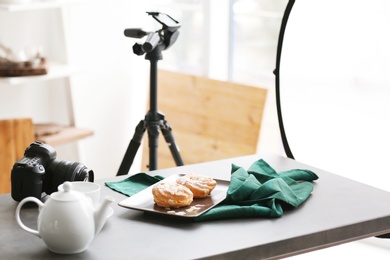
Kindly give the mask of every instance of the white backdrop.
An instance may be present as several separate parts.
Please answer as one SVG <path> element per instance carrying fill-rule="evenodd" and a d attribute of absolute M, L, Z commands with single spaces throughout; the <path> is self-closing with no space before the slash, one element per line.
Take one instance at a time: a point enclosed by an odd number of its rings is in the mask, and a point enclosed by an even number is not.
<path fill-rule="evenodd" d="M 374 186 L 390 191 L 389 151 L 390 141 L 390 80 L 388 72 L 390 67 L 390 17 L 388 13 L 390 6 L 388 1 L 377 0 L 369 1 L 336 0 L 327 1 L 297 0 L 292 10 L 286 29 L 281 61 L 280 78 L 282 110 L 288 139 L 293 153 L 296 159 Z"/>
<path fill-rule="evenodd" d="M 390 67 L 390 17 L 388 13 L 390 2 L 382 0 L 359 1 L 347 0 L 330 0 L 326 1 L 310 0 L 297 0 L 294 5 L 287 25 L 281 58 L 280 75 L 280 84 L 282 111 L 288 141 L 295 159 L 300 161 L 385 190 L 390 191 L 389 151 L 390 143 L 390 81 L 388 72 Z M 294 259 L 347 259 L 357 256 L 361 258 L 388 259 L 390 252 L 390 239 L 369 238 L 362 240 L 294 257 Z M 346 189 L 345 196 L 349 196 Z"/>

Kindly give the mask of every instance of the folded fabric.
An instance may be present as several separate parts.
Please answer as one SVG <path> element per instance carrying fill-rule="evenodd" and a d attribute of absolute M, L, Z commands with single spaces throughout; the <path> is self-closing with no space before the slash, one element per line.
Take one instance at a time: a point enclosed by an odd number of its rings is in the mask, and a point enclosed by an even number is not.
<path fill-rule="evenodd" d="M 147 174 L 143 173 L 138 173 L 136 174 L 131 176 L 121 181 L 117 182 L 105 182 L 105 185 L 114 190 L 128 196 L 131 196 L 156 183 L 164 178 L 164 177 L 156 175 L 157 176 L 151 176 Z"/>
<path fill-rule="evenodd" d="M 277 172 L 266 162 L 262 158 L 252 164 L 247 170 L 232 163 L 230 183 L 227 192 L 226 197 L 222 202 L 203 214 L 193 220 L 198 221 L 254 217 L 276 218 L 283 215 L 283 208 L 295 208 L 307 200 L 313 190 L 313 185 L 311 181 L 317 180 L 318 176 L 313 171 L 302 169 L 295 169 L 281 172 Z M 112 189 L 124 194 L 130 196 L 154 184 L 163 179 L 163 176 L 153 176 L 143 173 L 139 173 L 118 182 L 106 182 L 105 184 Z"/>
<path fill-rule="evenodd" d="M 232 167 L 231 181 L 228 189 L 226 199 L 216 206 L 194 220 L 198 221 L 251 217 L 270 217 L 274 218 L 283 216 L 283 207 L 291 207 L 296 208 L 308 198 L 313 190 L 313 184 L 309 181 L 317 180 L 318 176 L 313 171 L 302 169 L 296 169 L 277 173 L 268 163 L 261 159 L 252 164 L 248 170 L 233 164 Z"/>

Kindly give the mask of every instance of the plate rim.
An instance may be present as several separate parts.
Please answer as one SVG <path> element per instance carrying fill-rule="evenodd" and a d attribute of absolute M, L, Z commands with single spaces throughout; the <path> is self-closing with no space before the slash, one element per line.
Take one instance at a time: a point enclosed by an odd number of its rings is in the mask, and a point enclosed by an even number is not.
<path fill-rule="evenodd" d="M 181 176 L 185 176 L 186 174 L 178 173 L 180 174 L 174 174 L 167 177 L 146 188 L 131 196 L 119 202 L 118 201 L 118 205 L 127 209 L 129 209 L 151 213 L 162 215 L 177 217 L 186 218 L 194 218 L 199 216 L 203 214 L 223 201 L 226 197 L 228 188 L 230 184 L 230 180 L 225 180 L 213 178 L 217 183 L 218 188 L 223 187 L 221 186 L 226 186 L 226 189 L 222 189 L 218 194 L 214 195 L 215 200 L 216 199 L 215 203 L 212 204 L 203 209 L 198 213 L 193 214 L 189 215 L 185 214 L 176 214 L 180 211 L 186 211 L 190 206 L 179 208 L 178 209 L 172 208 L 167 208 L 166 212 L 150 209 L 143 207 L 129 206 L 124 203 L 137 199 L 138 196 L 142 196 L 146 193 L 149 193 L 154 205 L 153 196 L 151 192 L 152 187 L 157 184 L 164 181 L 169 181 L 173 178 L 175 180 Z M 192 203 L 201 204 L 201 199 L 195 199 Z M 170 213 L 168 211 L 174 211 Z"/>

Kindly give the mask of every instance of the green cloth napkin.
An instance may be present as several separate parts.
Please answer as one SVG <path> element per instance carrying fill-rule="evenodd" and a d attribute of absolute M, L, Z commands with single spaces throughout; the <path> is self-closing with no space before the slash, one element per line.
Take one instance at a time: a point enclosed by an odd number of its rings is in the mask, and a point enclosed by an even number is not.
<path fill-rule="evenodd" d="M 248 170 L 247 170 L 232 163 L 231 179 L 226 198 L 222 202 L 200 216 L 195 218 L 195 221 L 255 217 L 265 217 L 274 218 L 283 216 L 283 207 L 296 208 L 308 198 L 313 190 L 313 184 L 310 182 L 319 178 L 313 171 L 302 169 L 295 169 L 277 173 L 269 164 L 261 159 L 252 164 Z M 129 196 L 131 196 L 138 192 L 163 179 L 163 176 L 151 176 L 144 173 L 139 173 L 118 182 L 106 182 L 105 184 L 112 189 Z"/>
<path fill-rule="evenodd" d="M 151 176 L 144 173 L 138 173 L 136 174 L 131 176 L 121 181 L 117 182 L 105 182 L 105 185 L 114 190 L 128 196 L 131 196 L 156 183 L 161 180 L 165 178 L 164 177 L 156 175 L 157 176 Z"/>
<path fill-rule="evenodd" d="M 252 217 L 267 217 L 274 218 L 283 216 L 283 207 L 291 207 L 296 208 L 307 199 L 313 190 L 313 184 L 309 181 L 317 180 L 318 176 L 313 171 L 302 169 L 296 169 L 277 173 L 268 163 L 261 159 L 252 164 L 248 170 L 233 164 L 232 167 L 231 181 L 228 189 L 226 199 L 216 206 L 194 220 L 198 221 Z"/>

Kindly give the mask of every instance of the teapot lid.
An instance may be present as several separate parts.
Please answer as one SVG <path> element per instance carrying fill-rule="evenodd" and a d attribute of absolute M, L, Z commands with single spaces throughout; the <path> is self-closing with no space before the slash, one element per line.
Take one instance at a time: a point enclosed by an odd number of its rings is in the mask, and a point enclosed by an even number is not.
<path fill-rule="evenodd" d="M 54 200 L 63 201 L 74 201 L 86 198 L 86 195 L 78 191 L 72 190 L 72 183 L 67 181 L 68 182 L 64 182 L 62 191 L 55 192 L 50 195 L 50 198 L 53 198 Z"/>

